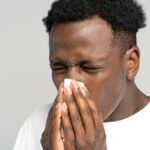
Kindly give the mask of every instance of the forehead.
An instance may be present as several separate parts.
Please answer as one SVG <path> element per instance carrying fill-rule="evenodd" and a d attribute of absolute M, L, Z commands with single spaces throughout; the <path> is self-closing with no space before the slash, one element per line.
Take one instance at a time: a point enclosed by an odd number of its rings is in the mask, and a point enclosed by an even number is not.
<path fill-rule="evenodd" d="M 50 33 L 50 53 L 59 53 L 61 49 L 61 53 L 66 51 L 67 49 L 67 53 L 71 55 L 72 54 L 78 50 L 82 51 L 83 53 L 90 54 L 92 50 L 92 55 L 94 55 L 94 56 L 98 54 L 102 55 L 106 55 L 111 50 L 112 46 L 112 30 L 109 24 L 105 21 L 99 17 L 95 16 L 93 17 L 83 21 L 73 22 L 69 23 L 65 23 L 57 24 L 53 25 L 52 29 Z"/>

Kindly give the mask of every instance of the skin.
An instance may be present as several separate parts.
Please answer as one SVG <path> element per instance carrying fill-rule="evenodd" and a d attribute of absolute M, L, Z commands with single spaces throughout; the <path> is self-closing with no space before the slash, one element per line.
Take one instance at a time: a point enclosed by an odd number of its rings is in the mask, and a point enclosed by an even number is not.
<path fill-rule="evenodd" d="M 58 90 L 58 95 L 50 111 L 47 123 L 41 142 L 44 150 L 51 149 L 55 150 L 64 149 L 70 150 L 75 149 L 83 150 L 82 149 L 106 150 L 106 135 L 103 126 L 103 122 L 120 120 L 128 117 L 134 114 L 143 108 L 149 103 L 150 97 L 145 96 L 135 85 L 134 79 L 138 70 L 139 62 L 139 50 L 137 46 L 130 48 L 121 58 L 121 48 L 112 44 L 113 33 L 109 24 L 99 17 L 95 16 L 87 20 L 69 23 L 54 24 L 50 34 L 50 63 L 52 70 L 52 77 L 55 85 Z M 73 82 L 67 91 L 63 86 L 63 82 L 65 78 L 70 78 L 84 83 L 86 87 L 83 90 L 78 87 L 76 82 Z M 60 131 L 61 124 L 64 130 L 65 142 L 62 142 Z"/>

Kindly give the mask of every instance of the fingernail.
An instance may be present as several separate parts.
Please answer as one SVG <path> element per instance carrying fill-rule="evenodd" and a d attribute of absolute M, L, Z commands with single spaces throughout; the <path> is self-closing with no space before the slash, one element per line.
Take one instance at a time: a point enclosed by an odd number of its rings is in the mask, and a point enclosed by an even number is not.
<path fill-rule="evenodd" d="M 78 86 L 81 87 L 85 87 L 84 83 L 82 82 L 78 82 Z"/>
<path fill-rule="evenodd" d="M 75 91 L 78 91 L 78 87 L 79 89 L 77 82 L 73 81 L 72 80 L 72 84 Z"/>
<path fill-rule="evenodd" d="M 68 86 L 65 87 L 65 88 L 67 92 L 68 95 L 72 95 L 72 92 L 70 87 Z"/>
<path fill-rule="evenodd" d="M 80 86 L 80 91 L 83 96 L 86 96 L 86 91 L 84 87 Z"/>
<path fill-rule="evenodd" d="M 67 106 L 65 102 L 63 102 L 62 105 L 62 110 L 65 114 L 67 111 Z"/>

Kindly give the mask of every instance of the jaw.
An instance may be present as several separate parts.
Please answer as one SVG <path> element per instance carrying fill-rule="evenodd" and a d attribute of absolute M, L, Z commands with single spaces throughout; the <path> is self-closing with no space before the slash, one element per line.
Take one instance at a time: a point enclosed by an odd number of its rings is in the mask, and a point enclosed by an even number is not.
<path fill-rule="evenodd" d="M 114 110 L 104 121 L 105 122 L 110 122 L 117 121 L 128 118 L 129 117 L 133 115 L 145 107 L 149 102 L 146 97 L 136 86 L 134 82 L 135 81 L 130 81 L 132 82 L 128 84 L 127 89 L 127 90 L 124 97 L 123 98 Z"/>

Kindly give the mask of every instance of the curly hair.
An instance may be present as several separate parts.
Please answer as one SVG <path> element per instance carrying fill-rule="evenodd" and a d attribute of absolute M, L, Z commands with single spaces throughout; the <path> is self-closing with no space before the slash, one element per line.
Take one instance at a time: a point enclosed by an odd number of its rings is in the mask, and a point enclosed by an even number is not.
<path fill-rule="evenodd" d="M 97 15 L 103 19 L 108 23 L 109 23 L 115 36 L 114 41 L 120 41 L 124 46 L 125 42 L 127 47 L 134 45 L 132 44 L 136 45 L 136 34 L 140 28 L 146 27 L 145 26 L 145 13 L 144 13 L 141 5 L 137 2 L 133 0 L 57 0 L 52 4 L 52 8 L 48 11 L 48 15 L 43 20 L 44 23 L 48 32 L 50 32 L 53 25 L 53 24 L 58 23 L 66 23 L 70 22 L 81 21 L 89 18 L 93 16 Z"/>

